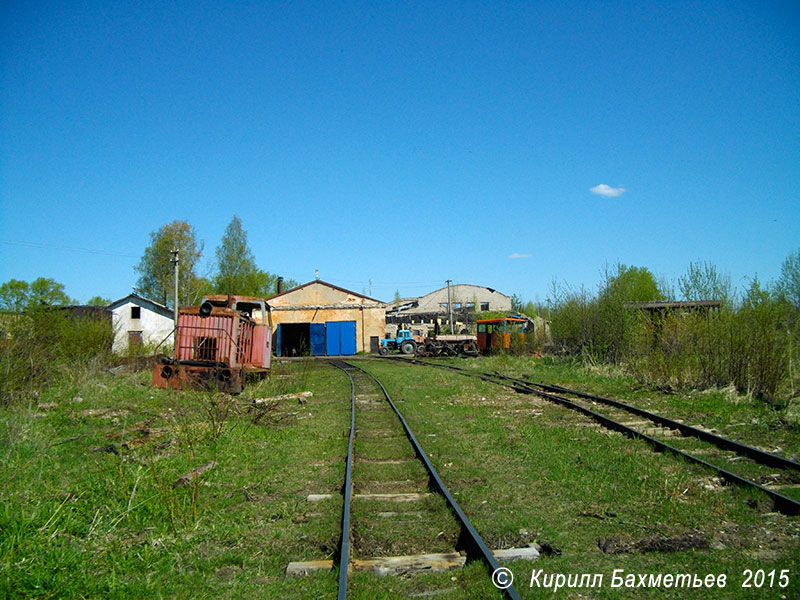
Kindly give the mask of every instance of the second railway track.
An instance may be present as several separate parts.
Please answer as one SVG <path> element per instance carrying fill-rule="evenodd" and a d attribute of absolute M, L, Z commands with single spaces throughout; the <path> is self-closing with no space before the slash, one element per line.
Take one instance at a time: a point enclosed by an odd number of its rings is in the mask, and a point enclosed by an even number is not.
<path fill-rule="evenodd" d="M 667 451 L 715 471 L 723 481 L 755 489 L 770 497 L 776 510 L 791 515 L 800 514 L 800 501 L 777 491 L 785 486 L 795 488 L 800 480 L 800 463 L 724 437 L 704 429 L 696 427 L 611 399 L 558 386 L 544 384 L 500 374 L 476 371 L 452 365 L 409 359 L 390 359 L 404 362 L 449 369 L 465 375 L 509 387 L 521 393 L 533 394 L 587 416 L 602 426 L 632 438 L 642 439 L 659 451 Z M 737 465 L 735 473 L 729 465 L 746 458 L 748 465 Z M 696 439 L 696 443 L 684 443 L 680 439 Z M 762 465 L 770 466 L 771 471 L 764 471 Z M 631 422 L 632 416 L 640 420 Z"/>

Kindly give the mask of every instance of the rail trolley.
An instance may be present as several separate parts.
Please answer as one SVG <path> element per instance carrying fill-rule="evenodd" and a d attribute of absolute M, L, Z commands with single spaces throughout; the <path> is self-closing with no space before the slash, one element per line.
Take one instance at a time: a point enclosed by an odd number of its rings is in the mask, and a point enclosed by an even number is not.
<path fill-rule="evenodd" d="M 499 318 L 477 320 L 477 340 L 479 349 L 484 354 L 499 350 L 508 350 L 523 343 L 526 331 L 527 320 L 519 317 L 503 317 Z"/>

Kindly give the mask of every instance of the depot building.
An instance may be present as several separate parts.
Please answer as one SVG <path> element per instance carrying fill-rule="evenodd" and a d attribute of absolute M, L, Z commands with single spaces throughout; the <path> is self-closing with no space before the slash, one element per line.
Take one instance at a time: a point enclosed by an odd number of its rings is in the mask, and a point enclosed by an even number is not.
<path fill-rule="evenodd" d="M 377 352 L 380 339 L 384 336 L 386 303 L 320 280 L 312 281 L 277 294 L 267 299 L 271 312 L 273 328 L 273 349 L 277 356 L 290 356 L 353 355 L 359 352 Z"/>

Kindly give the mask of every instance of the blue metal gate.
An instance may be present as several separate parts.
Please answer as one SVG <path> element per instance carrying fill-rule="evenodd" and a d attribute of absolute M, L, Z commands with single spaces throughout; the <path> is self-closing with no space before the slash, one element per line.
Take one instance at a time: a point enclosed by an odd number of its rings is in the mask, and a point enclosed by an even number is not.
<path fill-rule="evenodd" d="M 324 323 L 309 323 L 310 351 L 312 356 L 324 355 L 326 352 L 326 328 Z"/>
<path fill-rule="evenodd" d="M 341 321 L 339 322 L 326 322 L 326 353 L 329 355 L 356 355 L 356 321 Z"/>

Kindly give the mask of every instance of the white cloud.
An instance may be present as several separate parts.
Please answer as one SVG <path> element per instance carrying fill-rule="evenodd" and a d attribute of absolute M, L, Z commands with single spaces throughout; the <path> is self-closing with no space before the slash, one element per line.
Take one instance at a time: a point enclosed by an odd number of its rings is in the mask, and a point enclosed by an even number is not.
<path fill-rule="evenodd" d="M 533 255 L 529 254 L 526 254 L 514 253 L 508 256 L 509 259 L 518 259 L 529 258 Z"/>
<path fill-rule="evenodd" d="M 617 197 L 622 195 L 626 191 L 623 187 L 615 188 L 610 186 L 606 184 L 600 184 L 588 190 L 594 194 L 606 197 Z"/>

